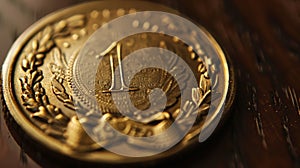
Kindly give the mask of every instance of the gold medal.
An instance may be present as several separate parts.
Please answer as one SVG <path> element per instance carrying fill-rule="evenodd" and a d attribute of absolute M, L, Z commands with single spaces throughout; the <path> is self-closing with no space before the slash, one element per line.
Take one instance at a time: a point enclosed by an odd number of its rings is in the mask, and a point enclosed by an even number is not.
<path fill-rule="evenodd" d="M 11 49 L 3 66 L 3 93 L 10 118 L 35 143 L 36 148 L 40 148 L 43 156 L 56 158 L 62 156 L 69 159 L 73 162 L 80 162 L 96 164 L 121 164 L 142 162 L 165 158 L 194 144 L 205 141 L 212 133 L 220 122 L 227 114 L 233 100 L 234 87 L 233 74 L 223 52 L 211 35 L 201 27 L 196 25 L 183 17 L 176 11 L 163 6 L 147 2 L 102 1 L 86 3 L 59 11 L 44 18 L 35 24 L 20 36 Z"/>

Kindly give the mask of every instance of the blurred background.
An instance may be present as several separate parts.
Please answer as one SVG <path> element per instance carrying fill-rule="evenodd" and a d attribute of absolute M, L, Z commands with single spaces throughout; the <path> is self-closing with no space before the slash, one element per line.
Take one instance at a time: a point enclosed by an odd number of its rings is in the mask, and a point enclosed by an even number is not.
<path fill-rule="evenodd" d="M 64 1 L 58 0 L 0 0 L 0 35 L 1 39 L 0 44 L 1 48 L 0 53 L 1 57 L 1 62 L 2 62 L 15 39 L 27 28 L 36 21 L 47 14 L 54 11 L 80 2 L 80 0 L 62 0 Z"/>
<path fill-rule="evenodd" d="M 153 0 L 157 2 L 169 6 L 178 10 L 202 25 L 215 37 L 232 62 L 236 75 L 237 88 L 236 97 L 230 116 L 218 132 L 200 147 L 195 149 L 171 165 L 194 167 L 300 167 L 300 65 L 300 0 L 294 0 L 173 0 Z M 83 2 L 83 0 L 0 0 L 0 64 L 4 60 L 11 46 L 21 33 L 33 23 L 42 17 L 58 9 Z M 7 129 L 3 116 L 3 110 L 1 110 L 0 137 L 0 167 L 40 167 L 29 158 L 14 141 Z"/>

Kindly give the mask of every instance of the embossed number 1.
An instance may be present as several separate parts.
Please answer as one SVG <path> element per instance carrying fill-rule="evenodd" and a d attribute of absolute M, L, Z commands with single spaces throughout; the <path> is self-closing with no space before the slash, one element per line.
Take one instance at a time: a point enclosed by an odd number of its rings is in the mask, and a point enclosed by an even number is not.
<path fill-rule="evenodd" d="M 102 93 L 120 92 L 134 91 L 138 90 L 138 88 L 128 87 L 125 83 L 124 79 L 124 75 L 122 65 L 121 59 L 122 53 L 121 53 L 122 51 L 121 44 L 116 42 L 113 42 L 105 51 L 100 54 L 100 56 L 104 56 L 108 54 L 109 52 L 110 54 L 110 65 L 112 77 L 112 83 L 109 89 L 107 90 L 103 90 Z M 115 75 L 114 66 L 113 57 L 113 53 L 110 53 L 116 46 L 117 48 L 117 55 L 118 63 L 120 74 L 121 88 L 119 89 L 115 89 Z"/>

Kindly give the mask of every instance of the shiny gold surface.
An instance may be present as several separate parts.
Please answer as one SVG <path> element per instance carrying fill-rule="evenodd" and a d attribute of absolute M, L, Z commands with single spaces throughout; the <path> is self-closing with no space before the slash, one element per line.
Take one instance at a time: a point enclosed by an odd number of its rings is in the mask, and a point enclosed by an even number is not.
<path fill-rule="evenodd" d="M 138 11 L 149 10 L 159 10 L 177 14 L 177 12 L 156 4 L 144 2 L 128 2 L 120 4 L 115 1 L 109 2 L 90 2 L 63 10 L 62 10 L 43 19 L 27 30 L 16 42 L 10 51 L 3 68 L 3 84 L 5 101 L 10 113 L 17 124 L 21 126 L 28 135 L 47 149 L 50 149 L 56 153 L 68 156 L 75 159 L 91 162 L 122 163 L 147 161 L 168 156 L 195 142 L 200 131 L 209 127 L 209 123 L 218 115 L 218 107 L 211 118 L 206 119 L 206 115 L 210 107 L 211 84 L 207 69 L 214 66 L 207 67 L 202 59 L 195 53 L 193 49 L 174 37 L 165 36 L 161 34 L 148 33 L 135 35 L 113 44 L 101 55 L 105 60 L 98 66 L 97 75 L 96 96 L 100 107 L 105 113 L 103 118 L 108 119 L 111 125 L 122 133 L 132 136 L 147 136 L 163 132 L 178 116 L 180 104 L 177 102 L 180 97 L 179 88 L 173 78 L 167 73 L 162 70 L 146 69 L 137 74 L 131 83 L 125 84 L 122 80 L 123 75 L 116 77 L 113 72 L 114 67 L 121 65 L 119 61 L 131 52 L 146 47 L 160 47 L 173 51 L 189 63 L 199 83 L 199 88 L 193 88 L 191 94 L 192 100 L 183 105 L 186 111 L 192 112 L 199 107 L 197 120 L 193 127 L 180 144 L 166 152 L 155 156 L 139 159 L 125 157 L 117 155 L 102 149 L 100 145 L 90 139 L 81 126 L 76 115 L 70 81 L 73 77 L 71 72 L 78 53 L 86 40 L 102 25 L 117 17 Z M 147 109 L 149 105 L 148 94 L 152 88 L 160 88 L 167 94 L 168 100 L 166 110 L 153 117 L 143 116 L 143 123 L 134 122 L 121 115 L 117 109 L 111 101 L 110 92 L 125 89 L 129 90 L 132 101 L 138 109 Z M 225 90 L 229 90 L 229 95 L 220 95 L 223 101 L 227 102 L 226 106 L 230 106 L 232 98 L 231 91 L 233 86 L 229 84 L 230 73 L 225 56 L 220 48 L 211 36 L 207 33 L 219 55 L 222 65 L 215 65 L 221 67 L 225 73 L 225 77 L 217 82 L 224 84 Z M 182 72 L 181 76 L 187 80 L 189 77 Z M 115 84 L 114 80 L 121 80 Z"/>

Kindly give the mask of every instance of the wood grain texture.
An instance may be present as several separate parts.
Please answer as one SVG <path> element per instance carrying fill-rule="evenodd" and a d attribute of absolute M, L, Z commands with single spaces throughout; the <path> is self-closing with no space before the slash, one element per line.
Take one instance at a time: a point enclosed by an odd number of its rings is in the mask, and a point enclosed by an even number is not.
<path fill-rule="evenodd" d="M 299 2 L 293 1 L 281 1 L 277 0 L 269 1 L 250 0 L 240 1 L 236 0 L 230 1 L 210 0 L 212 1 L 196 1 L 190 0 L 190 6 L 185 6 L 182 10 L 199 22 L 212 32 L 228 55 L 233 60 L 235 69 L 237 73 L 238 90 L 233 114 L 233 118 L 228 124 L 233 128 L 233 135 L 231 139 L 232 148 L 237 151 L 232 154 L 236 155 L 234 162 L 237 167 L 299 167 L 299 160 L 300 125 L 299 104 L 299 74 L 299 54 L 300 50 L 299 45 L 299 30 L 300 22 L 299 13 L 300 9 Z"/>
<path fill-rule="evenodd" d="M 300 167 L 300 40 L 300 0 L 294 0 L 178 0 L 153 0 L 157 2 L 173 7 L 199 23 L 209 30 L 233 62 L 236 75 L 237 85 L 236 100 L 230 117 L 219 131 L 207 141 L 187 154 L 176 159 L 172 164 L 177 167 L 225 167 Z M 43 11 L 47 6 L 31 7 L 36 0 L 14 0 L 15 2 L 22 1 L 31 11 Z M 1 122 L 1 149 L 8 149 L 7 133 L 2 133 L 6 126 Z M 63 3 L 50 3 L 48 11 L 79 2 L 70 0 Z M 22 153 L 18 156 L 11 154 L 11 163 L 6 165 L 15 165 L 14 160 L 27 161 L 26 157 Z M 4 154 L 8 150 L 0 150 L 0 168 L 3 159 L 8 157 Z M 30 25 L 37 18 L 43 16 L 45 12 L 38 13 L 29 21 Z M 16 25 L 8 27 L 14 27 L 19 34 L 22 29 Z M 24 162 L 28 168 L 35 163 L 30 162 Z M 7 46 L 1 44 L 1 50 L 7 51 Z M 13 39 L 13 33 L 9 33 Z"/>

